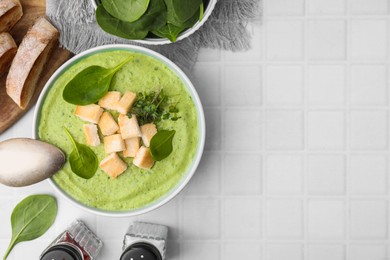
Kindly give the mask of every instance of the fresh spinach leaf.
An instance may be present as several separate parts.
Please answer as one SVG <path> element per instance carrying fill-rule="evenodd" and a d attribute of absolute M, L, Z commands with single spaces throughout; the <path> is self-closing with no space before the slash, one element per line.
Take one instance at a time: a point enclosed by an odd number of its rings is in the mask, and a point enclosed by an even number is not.
<path fill-rule="evenodd" d="M 173 149 L 172 141 L 175 134 L 175 130 L 161 130 L 156 133 L 151 140 L 150 144 L 150 148 L 151 154 L 154 160 L 156 161 L 160 161 L 168 157 L 171 153 Z"/>
<path fill-rule="evenodd" d="M 55 197 L 48 195 L 32 195 L 23 200 L 15 207 L 11 216 L 12 233 L 12 237 L 8 248 L 3 259 L 5 260 L 15 245 L 20 242 L 33 240 L 44 234 L 53 224 L 57 214 L 57 203 Z"/>
<path fill-rule="evenodd" d="M 107 12 L 101 4 L 96 11 L 96 19 L 99 25 L 102 29 L 108 33 L 124 38 L 129 39 L 141 39 L 145 38 L 149 31 L 158 29 L 162 27 L 166 24 L 167 18 L 167 10 L 165 5 L 164 0 L 151 0 L 148 9 L 144 15 L 138 20 L 134 22 L 128 22 L 122 21 L 114 17 Z"/>
<path fill-rule="evenodd" d="M 69 157 L 69 161 L 72 171 L 81 178 L 88 179 L 92 178 L 95 174 L 97 170 L 98 166 L 98 160 L 96 155 L 91 148 L 85 145 L 77 143 L 72 136 L 68 130 L 64 128 L 65 131 L 72 143 L 73 149 Z"/>
<path fill-rule="evenodd" d="M 153 30 L 152 33 L 158 36 L 163 38 L 167 38 L 172 42 L 176 42 L 178 35 L 186 29 L 192 27 L 198 20 L 200 16 L 200 7 L 197 12 L 188 20 L 183 23 L 178 23 L 174 24 L 172 23 L 168 23 L 163 27 L 157 30 Z"/>
<path fill-rule="evenodd" d="M 170 0 L 168 1 L 172 1 L 172 5 L 174 12 L 176 16 L 179 20 L 180 22 L 184 22 L 191 18 L 197 11 L 202 2 L 202 0 Z"/>
<path fill-rule="evenodd" d="M 129 22 L 133 22 L 137 20 L 145 13 L 147 9 L 149 4 L 149 0 L 102 0 L 102 3 L 105 9 L 113 16 L 123 21 Z"/>
<path fill-rule="evenodd" d="M 69 103 L 77 105 L 86 105 L 95 103 L 105 95 L 108 91 L 113 77 L 118 70 L 119 70 L 133 58 L 131 56 L 124 61 L 119 64 L 113 68 L 106 68 L 98 66 L 92 66 L 88 67 L 77 74 L 65 87 L 63 93 L 63 99 Z"/>

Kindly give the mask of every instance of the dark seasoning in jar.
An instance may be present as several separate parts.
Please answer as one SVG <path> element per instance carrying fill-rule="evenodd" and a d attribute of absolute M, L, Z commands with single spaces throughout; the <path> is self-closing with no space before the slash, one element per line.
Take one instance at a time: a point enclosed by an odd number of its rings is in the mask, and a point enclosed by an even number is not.
<path fill-rule="evenodd" d="M 45 250 L 41 255 L 40 260 L 94 260 L 98 255 L 103 245 L 102 241 L 81 221 L 77 220 L 66 230 L 55 239 Z"/>

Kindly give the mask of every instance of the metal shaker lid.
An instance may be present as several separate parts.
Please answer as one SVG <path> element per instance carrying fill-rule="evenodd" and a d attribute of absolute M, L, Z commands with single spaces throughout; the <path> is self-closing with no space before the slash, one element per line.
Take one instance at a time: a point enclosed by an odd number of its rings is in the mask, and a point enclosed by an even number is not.
<path fill-rule="evenodd" d="M 80 252 L 71 246 L 63 244 L 59 244 L 61 245 L 56 245 L 47 250 L 41 258 L 41 260 L 84 260 L 83 256 L 80 253 Z"/>
<path fill-rule="evenodd" d="M 148 243 L 143 242 L 139 242 L 131 245 L 122 253 L 120 260 L 162 260 L 161 254 L 160 253 L 158 249 L 154 246 Z"/>

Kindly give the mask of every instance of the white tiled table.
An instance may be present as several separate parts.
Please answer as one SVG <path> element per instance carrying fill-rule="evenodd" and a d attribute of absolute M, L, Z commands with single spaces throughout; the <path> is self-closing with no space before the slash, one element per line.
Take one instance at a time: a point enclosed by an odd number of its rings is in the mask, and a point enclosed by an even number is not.
<path fill-rule="evenodd" d="M 54 227 L 40 239 L 18 245 L 9 259 L 36 259 L 45 246 L 75 218 L 82 218 L 104 240 L 105 246 L 100 259 L 118 259 L 125 230 L 131 220 L 142 220 L 165 224 L 171 227 L 168 255 L 170 260 L 232 260 L 241 259 L 286 260 L 390 260 L 388 249 L 389 235 L 389 107 L 390 0 L 265 0 L 263 21 L 250 27 L 254 35 L 253 49 L 245 53 L 233 53 L 214 50 L 203 50 L 194 72 L 195 84 L 205 107 L 207 123 L 207 137 L 206 150 L 200 167 L 187 189 L 169 204 L 152 213 L 134 218 L 113 219 L 91 215 L 80 210 L 58 196 L 60 212 Z M 18 190 L 0 187 L 0 255 L 4 252 L 10 237 L 9 217 L 15 204 L 27 195 L 34 193 L 54 193 L 47 182 Z M 31 137 L 32 111 L 0 138 L 4 139 L 23 136 Z"/>

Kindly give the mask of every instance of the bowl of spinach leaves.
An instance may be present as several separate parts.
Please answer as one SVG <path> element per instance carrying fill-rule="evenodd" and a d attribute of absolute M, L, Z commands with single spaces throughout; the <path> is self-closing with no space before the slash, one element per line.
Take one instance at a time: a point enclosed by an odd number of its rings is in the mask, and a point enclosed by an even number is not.
<path fill-rule="evenodd" d="M 211 14 L 216 4 L 217 0 L 125 0 L 91 0 L 93 5 L 96 9 L 96 20 L 101 29 L 107 33 L 118 37 L 135 41 L 146 44 L 156 45 L 172 43 L 183 39 L 192 34 L 202 26 Z"/>

